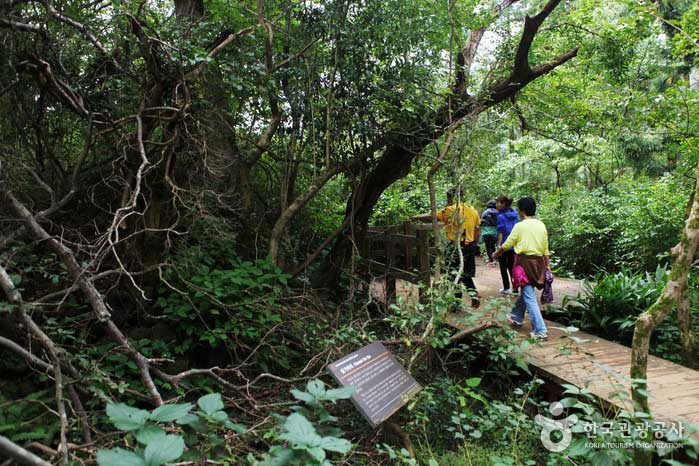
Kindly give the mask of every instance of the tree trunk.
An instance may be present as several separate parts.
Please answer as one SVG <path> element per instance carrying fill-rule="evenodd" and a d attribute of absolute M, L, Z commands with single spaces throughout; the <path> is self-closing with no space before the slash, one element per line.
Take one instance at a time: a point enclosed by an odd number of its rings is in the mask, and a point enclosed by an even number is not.
<path fill-rule="evenodd" d="M 636 380 L 632 387 L 632 397 L 637 409 L 646 413 L 650 412 L 646 389 L 647 369 L 647 363 L 651 336 L 653 331 L 673 309 L 676 305 L 681 307 L 680 302 L 687 289 L 688 276 L 691 269 L 699 241 L 699 203 L 695 194 L 689 217 L 686 221 L 680 243 L 672 249 L 675 257 L 668 280 L 658 300 L 646 311 L 639 316 L 636 322 L 632 343 L 631 378 Z M 651 464 L 652 455 L 650 451 L 636 449 L 635 454 L 636 465 L 647 466 Z M 699 164 L 695 174 L 699 180 Z M 693 190 L 697 189 L 696 182 Z"/>
<path fill-rule="evenodd" d="M 297 197 L 281 214 L 274 225 L 271 236 L 269 246 L 269 259 L 277 265 L 280 259 L 279 254 L 279 249 L 280 241 L 288 224 L 291 220 L 320 190 L 328 181 L 338 174 L 342 172 L 343 166 L 337 166 L 328 169 L 313 180 L 306 193 Z"/>
<path fill-rule="evenodd" d="M 696 337 L 692 328 L 691 321 L 691 303 L 687 286 L 686 285 L 679 299 L 677 310 L 677 315 L 679 324 L 682 349 L 682 358 L 685 365 L 696 369 L 698 365 L 696 355 L 697 350 Z"/>

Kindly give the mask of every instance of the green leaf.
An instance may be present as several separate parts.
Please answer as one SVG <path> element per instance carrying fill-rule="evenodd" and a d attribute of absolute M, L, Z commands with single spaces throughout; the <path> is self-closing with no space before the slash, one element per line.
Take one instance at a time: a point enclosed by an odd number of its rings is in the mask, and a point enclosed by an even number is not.
<path fill-rule="evenodd" d="M 147 425 L 136 432 L 135 436 L 138 441 L 143 444 L 147 445 L 153 441 L 166 436 L 165 431 L 160 427 L 156 425 Z"/>
<path fill-rule="evenodd" d="M 334 437 L 323 437 L 320 443 L 320 447 L 326 450 L 341 453 L 346 453 L 350 450 L 352 446 L 351 442 L 347 441 L 347 440 Z"/>
<path fill-rule="evenodd" d="M 609 454 L 603 451 L 599 451 L 594 454 L 591 459 L 591 463 L 597 466 L 613 466 L 614 462 Z"/>
<path fill-rule="evenodd" d="M 160 466 L 166 463 L 171 462 L 179 458 L 183 453 L 185 444 L 181 436 L 171 434 L 155 440 L 148 444 L 144 452 L 145 459 L 148 466 Z"/>
<path fill-rule="evenodd" d="M 199 416 L 193 413 L 190 413 L 176 420 L 177 424 L 184 425 L 188 425 L 196 422 L 200 420 Z"/>
<path fill-rule="evenodd" d="M 581 437 L 574 439 L 568 450 L 568 455 L 572 457 L 579 456 L 583 455 L 589 451 L 590 449 L 586 446 L 589 441 L 588 437 Z"/>
<path fill-rule="evenodd" d="M 218 422 L 220 423 L 225 421 L 228 420 L 228 414 L 224 411 L 217 411 L 213 413 L 210 416 L 213 421 Z"/>
<path fill-rule="evenodd" d="M 143 458 L 133 452 L 120 448 L 116 448 L 108 450 L 98 450 L 96 457 L 98 466 L 147 466 Z"/>
<path fill-rule="evenodd" d="M 307 450 L 310 455 L 317 461 L 319 462 L 323 462 L 324 461 L 326 457 L 325 450 L 319 447 L 314 447 L 312 448 L 308 448 Z"/>
<path fill-rule="evenodd" d="M 269 451 L 267 456 L 262 463 L 262 466 L 284 466 L 290 464 L 293 459 L 295 454 L 292 449 L 279 446 L 272 446 Z"/>
<path fill-rule="evenodd" d="M 481 381 L 481 378 L 477 377 L 473 378 L 470 378 L 466 380 L 466 383 L 469 387 L 474 388 L 480 385 Z"/>
<path fill-rule="evenodd" d="M 326 391 L 325 396 L 324 394 L 324 399 L 329 401 L 334 402 L 341 399 L 349 399 L 352 395 L 358 388 L 354 386 L 349 386 L 347 387 L 333 389 Z"/>
<path fill-rule="evenodd" d="M 313 403 L 316 401 L 313 395 L 310 394 L 296 389 L 289 390 L 294 398 L 295 398 L 306 403 Z"/>
<path fill-rule="evenodd" d="M 162 422 L 170 422 L 175 421 L 187 415 L 193 406 L 191 403 L 186 403 L 182 404 L 174 404 L 162 405 L 151 412 L 150 417 L 151 420 Z"/>
<path fill-rule="evenodd" d="M 236 423 L 231 422 L 230 420 L 227 420 L 223 423 L 224 427 L 225 427 L 232 430 L 240 435 L 247 433 L 247 429 L 244 425 Z"/>
<path fill-rule="evenodd" d="M 208 415 L 210 415 L 215 412 L 223 409 L 224 405 L 222 401 L 220 393 L 213 393 L 200 397 L 197 403 L 200 408 Z"/>
<path fill-rule="evenodd" d="M 289 441 L 295 449 L 316 447 L 320 444 L 321 438 L 317 433 L 313 425 L 302 415 L 297 413 L 293 413 L 287 417 L 283 427 L 284 433 L 280 435 L 281 439 Z"/>
<path fill-rule="evenodd" d="M 108 416 L 113 425 L 118 429 L 124 431 L 128 431 L 137 430 L 144 426 L 149 414 L 147 411 L 131 407 L 122 403 L 117 404 L 108 404 L 106 410 Z"/>
<path fill-rule="evenodd" d="M 312 395 L 317 398 L 321 398 L 326 392 L 324 383 L 319 380 L 316 379 L 308 381 L 306 391 Z"/>

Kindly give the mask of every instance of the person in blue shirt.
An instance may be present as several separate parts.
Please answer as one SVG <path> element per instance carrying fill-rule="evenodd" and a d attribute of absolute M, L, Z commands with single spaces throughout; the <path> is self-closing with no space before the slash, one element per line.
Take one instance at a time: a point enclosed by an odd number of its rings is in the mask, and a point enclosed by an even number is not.
<path fill-rule="evenodd" d="M 519 222 L 519 217 L 516 211 L 511 207 L 513 199 L 501 194 L 496 200 L 496 208 L 499 213 L 497 217 L 497 226 L 498 238 L 497 243 L 499 247 L 507 240 L 515 224 Z M 515 254 L 513 249 L 503 253 L 498 259 L 503 284 L 503 288 L 499 290 L 501 294 L 509 294 L 513 292 L 511 285 L 512 272 L 514 267 Z M 515 293 L 519 290 L 514 289 Z"/>

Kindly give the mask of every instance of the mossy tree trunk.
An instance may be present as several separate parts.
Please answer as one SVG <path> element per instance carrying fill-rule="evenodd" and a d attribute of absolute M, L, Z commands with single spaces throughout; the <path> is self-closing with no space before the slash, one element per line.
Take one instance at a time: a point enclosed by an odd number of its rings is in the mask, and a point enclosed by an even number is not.
<path fill-rule="evenodd" d="M 632 357 L 630 374 L 632 379 L 647 380 L 647 366 L 650 342 L 653 330 L 668 316 L 676 305 L 680 308 L 689 303 L 686 296 L 688 278 L 699 242 L 699 204 L 696 197 L 697 187 L 695 183 L 692 204 L 679 244 L 673 248 L 672 252 L 675 259 L 670 271 L 668 280 L 658 300 L 646 311 L 637 318 L 632 343 Z M 632 397 L 637 410 L 650 413 L 646 383 L 634 383 L 632 387 Z M 652 456 L 650 451 L 636 449 L 635 464 L 645 466 L 651 464 Z M 699 177 L 699 164 L 695 176 Z"/>

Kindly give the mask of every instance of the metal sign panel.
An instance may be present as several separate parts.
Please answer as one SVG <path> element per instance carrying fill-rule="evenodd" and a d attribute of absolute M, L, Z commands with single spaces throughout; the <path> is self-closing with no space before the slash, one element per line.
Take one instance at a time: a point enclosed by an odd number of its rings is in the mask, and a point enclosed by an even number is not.
<path fill-rule="evenodd" d="M 329 371 L 341 386 L 354 386 L 358 388 L 352 396 L 352 400 L 359 411 L 373 427 L 377 427 L 380 423 L 387 419 L 399 409 L 422 388 L 412 376 L 400 365 L 392 354 L 387 350 L 383 344 L 377 342 L 366 346 L 328 365 Z"/>

